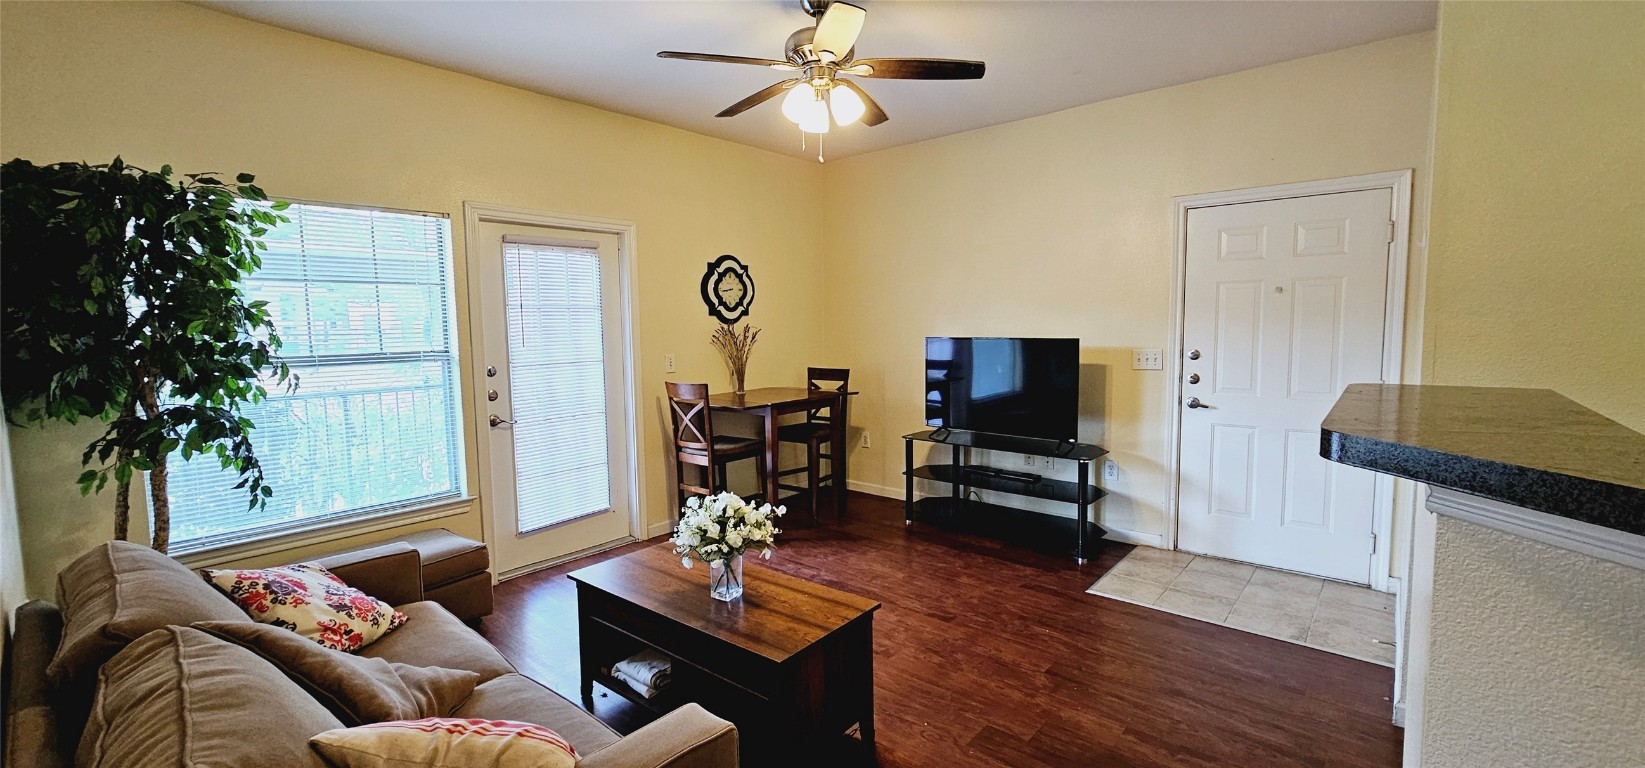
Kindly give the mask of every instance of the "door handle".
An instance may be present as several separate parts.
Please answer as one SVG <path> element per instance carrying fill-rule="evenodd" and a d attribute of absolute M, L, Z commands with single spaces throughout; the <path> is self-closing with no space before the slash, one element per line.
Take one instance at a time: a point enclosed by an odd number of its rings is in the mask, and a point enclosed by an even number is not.
<path fill-rule="evenodd" d="M 1213 407 L 1200 401 L 1200 399 L 1196 397 L 1189 397 L 1185 402 L 1186 407 L 1193 409 L 1207 409 Z"/>
<path fill-rule="evenodd" d="M 516 424 L 517 420 L 504 419 L 494 414 L 489 416 L 488 422 L 490 426 L 494 428 L 506 423 L 507 424 Z"/>

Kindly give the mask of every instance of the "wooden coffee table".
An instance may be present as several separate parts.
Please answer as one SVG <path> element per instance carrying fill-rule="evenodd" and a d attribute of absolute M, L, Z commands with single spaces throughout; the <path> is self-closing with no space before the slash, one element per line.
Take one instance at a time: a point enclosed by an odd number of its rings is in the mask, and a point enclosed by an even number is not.
<path fill-rule="evenodd" d="M 574 571 L 568 575 L 577 585 L 582 695 L 590 704 L 595 682 L 660 715 L 686 702 L 695 702 L 738 725 L 745 765 L 839 764 L 842 758 L 871 763 L 874 755 L 872 617 L 879 602 L 758 566 L 752 557 L 745 562 L 745 595 L 731 603 L 713 600 L 708 593 L 706 564 L 686 570 L 666 543 Z M 673 659 L 671 685 L 649 701 L 606 672 L 612 664 L 649 646 Z"/>

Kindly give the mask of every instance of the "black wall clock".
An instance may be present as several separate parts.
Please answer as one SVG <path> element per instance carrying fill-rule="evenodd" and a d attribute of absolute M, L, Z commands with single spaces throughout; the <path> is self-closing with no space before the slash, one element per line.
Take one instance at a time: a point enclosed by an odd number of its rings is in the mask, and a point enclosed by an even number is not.
<path fill-rule="evenodd" d="M 710 314 L 726 324 L 736 323 L 748 314 L 755 297 L 755 285 L 746 266 L 734 256 L 728 254 L 708 263 L 701 284 L 701 294 Z"/>

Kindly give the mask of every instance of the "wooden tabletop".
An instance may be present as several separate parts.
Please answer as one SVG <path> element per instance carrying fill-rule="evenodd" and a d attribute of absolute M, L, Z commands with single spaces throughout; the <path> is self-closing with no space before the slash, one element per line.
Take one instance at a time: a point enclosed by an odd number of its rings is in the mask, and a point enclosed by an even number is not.
<path fill-rule="evenodd" d="M 570 572 L 569 578 L 780 663 L 879 607 L 879 602 L 761 567 L 754 556 L 745 557 L 745 592 L 741 599 L 727 603 L 709 597 L 706 564 L 698 562 L 689 571 L 672 552 L 672 545 L 665 543 Z"/>
<path fill-rule="evenodd" d="M 840 395 L 853 395 L 857 392 L 841 392 L 823 389 L 812 389 L 805 387 L 766 387 L 748 390 L 740 395 L 733 392 L 726 392 L 710 395 L 709 400 L 711 407 L 740 410 L 752 409 L 817 400 L 832 399 Z"/>

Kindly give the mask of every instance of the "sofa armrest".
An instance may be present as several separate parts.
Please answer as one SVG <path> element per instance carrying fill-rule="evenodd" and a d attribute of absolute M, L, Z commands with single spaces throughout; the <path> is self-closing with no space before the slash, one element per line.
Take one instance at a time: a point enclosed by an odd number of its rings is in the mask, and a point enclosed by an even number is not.
<path fill-rule="evenodd" d="M 601 750 L 577 761 L 578 768 L 737 768 L 739 761 L 738 732 L 733 724 L 715 716 L 692 702 L 683 706 Z"/>
<path fill-rule="evenodd" d="M 8 768 L 60 768 L 72 763 L 72 744 L 61 743 L 52 690 L 45 671 L 59 643 L 63 624 L 62 616 L 54 604 L 34 600 L 17 608 L 10 650 L 10 687 L 6 694 L 5 756 L 3 763 Z"/>
<path fill-rule="evenodd" d="M 378 546 L 321 557 L 316 561 L 350 586 L 395 606 L 418 602 L 424 600 L 421 559 L 417 550 L 406 542 L 390 542 Z"/>

